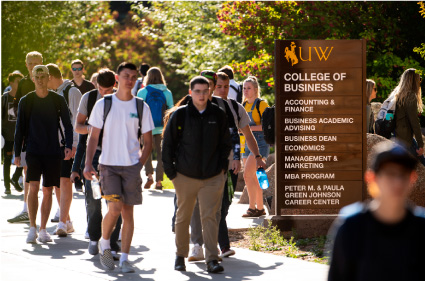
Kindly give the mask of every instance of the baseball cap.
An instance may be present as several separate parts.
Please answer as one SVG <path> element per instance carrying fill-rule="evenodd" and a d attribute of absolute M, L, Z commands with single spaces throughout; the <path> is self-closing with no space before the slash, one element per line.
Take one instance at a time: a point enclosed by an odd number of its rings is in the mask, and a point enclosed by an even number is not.
<path fill-rule="evenodd" d="M 200 76 L 202 76 L 209 79 L 213 80 L 214 84 L 215 84 L 217 80 L 217 76 L 215 72 L 213 71 L 207 70 L 203 70 L 205 71 L 201 71 Z"/>
<path fill-rule="evenodd" d="M 34 67 L 32 71 L 33 76 L 35 76 L 37 74 L 45 74 L 49 75 L 49 71 L 47 67 L 44 65 L 38 65 Z"/>
<path fill-rule="evenodd" d="M 371 168 L 375 173 L 379 171 L 383 164 L 388 163 L 395 163 L 400 165 L 404 167 L 408 170 L 411 171 L 415 170 L 418 163 L 417 159 L 401 144 L 390 141 L 386 142 L 381 142 L 374 146 L 373 151 L 373 157 L 371 163 Z"/>

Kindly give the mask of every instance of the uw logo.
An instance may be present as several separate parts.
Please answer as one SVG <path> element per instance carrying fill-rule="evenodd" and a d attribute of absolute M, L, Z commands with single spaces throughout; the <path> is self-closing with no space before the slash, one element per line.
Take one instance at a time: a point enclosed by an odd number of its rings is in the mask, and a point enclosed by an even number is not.
<path fill-rule="evenodd" d="M 289 63 L 290 61 L 292 66 L 293 66 L 299 62 L 299 60 L 304 61 L 312 61 L 312 47 L 308 47 L 308 54 L 309 54 L 307 59 L 303 59 L 302 54 L 302 47 L 298 47 L 299 51 L 299 59 L 296 54 L 296 44 L 293 42 L 291 42 L 290 49 L 287 46 L 285 49 L 285 57 Z M 328 47 L 326 47 L 323 51 L 322 47 L 313 47 L 319 61 L 323 61 L 321 60 L 327 61 L 334 47 L 331 47 L 328 53 Z"/>

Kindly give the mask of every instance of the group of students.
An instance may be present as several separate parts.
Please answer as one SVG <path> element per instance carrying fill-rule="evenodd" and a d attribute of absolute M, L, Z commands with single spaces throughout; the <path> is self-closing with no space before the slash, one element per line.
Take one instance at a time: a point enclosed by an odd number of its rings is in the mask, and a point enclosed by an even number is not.
<path fill-rule="evenodd" d="M 244 176 L 250 196 L 250 207 L 242 217 L 256 217 L 265 215 L 261 190 L 255 172 L 258 167 L 264 167 L 269 148 L 261 133 L 261 114 L 268 105 L 260 97 L 260 87 L 255 77 L 249 77 L 235 92 L 242 91 L 246 100 L 243 105 L 228 97 L 234 72 L 228 65 L 217 72 L 205 71 L 191 80 L 189 94 L 174 106 L 172 95 L 159 68 L 142 65 L 139 70 L 134 64 L 125 62 L 118 66 L 116 73 L 106 68 L 99 70 L 92 78 L 95 83 L 91 83 L 83 78 L 84 63 L 78 59 L 70 63 L 74 80 L 64 79 L 58 66 L 51 63 L 43 66 L 42 55 L 37 52 L 29 52 L 25 58 L 29 76 L 10 74 L 12 90 L 5 95 L 9 117 L 4 121 L 16 125 L 9 128 L 7 156 L 25 170 L 24 210 L 8 222 L 31 221 L 26 243 L 47 242 L 53 241 L 46 227 L 51 208 L 54 188 L 59 205 L 59 220 L 54 234 L 63 237 L 74 231 L 69 212 L 72 199 L 72 184 L 84 176 L 86 208 L 88 224 L 87 233 L 90 240 L 88 250 L 91 255 L 98 255 L 104 269 L 113 270 L 117 259 L 122 272 L 135 272 L 128 258 L 134 228 L 133 207 L 142 203 L 141 170 L 145 164 L 148 181 L 143 188 L 149 188 L 153 183 L 153 168 L 151 163 L 151 151 L 154 146 L 158 157 L 155 189 L 162 189 L 163 171 L 173 183 L 176 191 L 176 210 L 173 226 L 176 236 L 176 253 L 175 270 L 185 270 L 184 258 L 189 256 L 189 238 L 194 244 L 189 260 L 206 260 L 208 273 L 222 272 L 223 268 L 218 261 L 235 253 L 230 247 L 226 218 L 233 194 L 232 185 L 236 187 L 237 175 L 241 168 L 240 133 L 245 135 L 247 147 L 243 155 L 245 170 Z M 106 214 L 102 219 L 101 202 L 93 197 L 92 181 L 100 180 L 102 192 L 109 206 Z M 36 222 L 41 175 L 43 198 L 41 204 L 41 223 L 38 231 Z M 205 258 L 201 249 L 205 241 Z M 233 183 L 228 185 L 228 172 Z M 117 243 L 121 230 L 121 246 Z"/>

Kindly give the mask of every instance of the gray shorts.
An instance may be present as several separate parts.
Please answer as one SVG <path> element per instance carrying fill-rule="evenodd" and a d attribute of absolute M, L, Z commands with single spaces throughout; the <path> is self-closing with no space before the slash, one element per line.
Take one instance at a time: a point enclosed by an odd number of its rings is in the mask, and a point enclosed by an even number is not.
<path fill-rule="evenodd" d="M 103 194 L 108 201 L 116 201 L 113 199 L 117 199 L 127 205 L 137 205 L 142 204 L 142 187 L 141 189 L 142 181 L 141 174 L 142 164 L 138 163 L 132 166 L 111 166 L 99 164 L 100 183 Z"/>

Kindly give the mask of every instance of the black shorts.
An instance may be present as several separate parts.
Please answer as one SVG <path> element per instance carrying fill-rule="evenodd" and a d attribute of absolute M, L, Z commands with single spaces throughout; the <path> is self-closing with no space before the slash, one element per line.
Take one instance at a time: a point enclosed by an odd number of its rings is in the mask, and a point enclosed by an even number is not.
<path fill-rule="evenodd" d="M 71 160 L 65 160 L 61 159 L 61 164 L 60 177 L 66 178 L 70 178 L 71 174 L 71 172 L 73 164 L 73 158 L 69 159 Z"/>
<path fill-rule="evenodd" d="M 55 156 L 47 157 L 49 156 L 32 155 L 27 153 L 26 157 L 27 165 L 27 182 L 36 181 L 40 181 L 41 175 L 43 175 L 43 181 L 42 185 L 46 187 L 60 186 L 60 179 L 61 159 Z"/>

